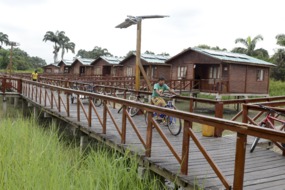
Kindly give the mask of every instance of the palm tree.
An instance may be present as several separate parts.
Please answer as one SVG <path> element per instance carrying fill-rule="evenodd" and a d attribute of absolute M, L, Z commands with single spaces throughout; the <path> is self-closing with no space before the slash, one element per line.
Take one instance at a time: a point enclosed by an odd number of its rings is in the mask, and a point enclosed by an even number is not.
<path fill-rule="evenodd" d="M 245 39 L 239 38 L 235 40 L 236 45 L 238 43 L 244 44 L 245 48 L 241 47 L 234 48 L 232 51 L 233 52 L 247 54 L 247 55 L 256 57 L 268 59 L 269 55 L 267 51 L 268 50 L 262 49 L 264 48 L 256 49 L 255 48 L 258 41 L 263 40 L 263 37 L 260 35 L 258 35 L 252 39 L 250 36 Z"/>
<path fill-rule="evenodd" d="M 60 41 L 60 47 L 62 50 L 61 58 L 63 59 L 65 53 L 65 49 L 68 53 L 68 50 L 71 50 L 73 54 L 74 52 L 75 54 L 75 43 L 69 41 L 71 40 L 66 36 L 65 36 L 61 38 Z"/>
<path fill-rule="evenodd" d="M 54 43 L 53 49 L 54 48 L 53 52 L 54 56 L 54 63 L 58 62 L 57 61 L 58 53 L 61 47 L 61 44 L 60 43 L 65 36 L 65 32 L 63 31 L 56 31 L 55 33 L 51 31 L 47 31 L 43 39 L 44 42 L 49 41 Z"/>
<path fill-rule="evenodd" d="M 280 34 L 276 36 L 277 42 L 277 44 L 281 46 L 285 46 L 285 34 Z"/>
<path fill-rule="evenodd" d="M 0 43 L 1 43 L 0 49 L 2 48 L 1 45 L 2 47 L 3 43 L 6 45 L 10 44 L 9 43 L 8 35 L 1 32 L 0 33 Z"/>

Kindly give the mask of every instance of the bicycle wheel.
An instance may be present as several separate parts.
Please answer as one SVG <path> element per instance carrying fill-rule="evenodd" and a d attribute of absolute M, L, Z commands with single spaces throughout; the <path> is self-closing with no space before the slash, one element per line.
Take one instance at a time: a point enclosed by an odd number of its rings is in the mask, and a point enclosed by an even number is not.
<path fill-rule="evenodd" d="M 257 145 L 260 138 L 258 137 L 256 137 L 253 142 L 250 149 L 250 152 L 251 154 L 254 150 L 256 146 Z"/>
<path fill-rule="evenodd" d="M 167 118 L 167 122 L 168 128 L 171 134 L 175 136 L 179 135 L 181 131 L 182 126 L 181 121 L 181 119 L 170 116 L 168 117 Z"/>
<path fill-rule="evenodd" d="M 250 153 L 252 153 L 253 152 L 255 148 L 258 143 L 258 141 L 261 139 L 258 137 L 256 137 L 253 142 L 250 149 Z M 263 123 L 259 126 L 261 127 L 265 127 L 266 126 L 265 123 Z"/>
<path fill-rule="evenodd" d="M 130 107 L 128 111 L 132 118 L 133 117 L 136 115 L 137 115 L 137 113 L 141 110 L 138 108 L 134 107 Z"/>
<path fill-rule="evenodd" d="M 117 113 L 120 113 L 123 108 L 123 106 L 121 106 L 118 111 Z"/>
<path fill-rule="evenodd" d="M 93 101 L 94 105 L 97 107 L 101 106 L 102 104 L 102 100 L 98 98 L 94 98 Z"/>

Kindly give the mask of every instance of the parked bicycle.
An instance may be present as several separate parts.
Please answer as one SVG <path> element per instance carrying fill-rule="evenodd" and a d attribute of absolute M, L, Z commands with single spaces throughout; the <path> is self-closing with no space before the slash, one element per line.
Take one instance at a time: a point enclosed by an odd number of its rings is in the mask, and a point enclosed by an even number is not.
<path fill-rule="evenodd" d="M 80 89 L 79 86 L 75 85 L 70 88 L 77 90 L 82 90 L 93 93 L 102 94 L 104 93 L 101 92 L 96 90 L 95 86 L 89 85 L 84 86 L 83 89 Z M 93 98 L 93 102 L 96 107 L 98 107 L 102 105 L 102 100 L 98 98 Z M 74 102 L 77 98 L 77 94 L 73 93 L 71 95 L 71 103 L 73 104 Z M 90 96 L 80 95 L 79 94 L 79 98 L 83 100 L 84 99 L 88 99 L 89 97 Z"/>
<path fill-rule="evenodd" d="M 138 95 L 134 94 L 136 93 L 131 93 L 129 97 L 128 96 L 128 100 L 131 100 L 142 103 L 144 102 L 144 96 Z M 139 113 L 140 109 L 136 107 L 128 107 L 128 112 L 131 116 L 132 117 L 133 117 Z M 120 113 L 123 107 L 122 105 L 118 111 L 118 113 Z"/>
<path fill-rule="evenodd" d="M 182 127 L 181 119 L 171 116 L 165 115 L 167 114 L 153 112 L 153 113 L 152 117 L 161 125 L 163 125 L 167 127 L 172 135 L 176 136 L 180 134 Z M 166 95 L 163 97 L 170 100 L 167 101 L 167 105 L 165 107 L 167 108 L 176 110 L 177 108 L 173 105 L 173 101 L 172 101 L 175 96 L 167 95 Z M 145 121 L 147 125 L 148 123 L 148 113 L 150 112 L 145 112 Z"/>
<path fill-rule="evenodd" d="M 281 130 L 279 131 L 285 130 L 285 120 L 279 119 L 278 118 L 279 115 L 285 116 L 285 114 L 278 112 L 270 108 L 266 107 L 262 105 L 259 105 L 259 107 L 263 108 L 263 109 L 268 111 L 267 115 L 266 116 L 259 124 L 260 127 L 273 129 L 276 130 Z M 250 149 L 250 152 L 251 154 L 254 150 L 260 139 L 260 137 L 256 137 L 253 142 Z M 284 143 L 272 142 L 282 150 L 285 150 L 285 145 Z M 274 121 L 275 121 L 282 124 L 278 128 L 273 125 Z"/>

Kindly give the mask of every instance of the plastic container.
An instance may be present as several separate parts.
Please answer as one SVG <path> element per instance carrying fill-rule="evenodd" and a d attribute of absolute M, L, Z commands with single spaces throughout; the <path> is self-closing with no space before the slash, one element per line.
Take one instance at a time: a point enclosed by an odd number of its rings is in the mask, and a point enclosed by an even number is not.
<path fill-rule="evenodd" d="M 202 125 L 202 135 L 206 137 L 210 137 L 214 136 L 214 130 L 215 128 L 211 126 L 207 125 Z"/>

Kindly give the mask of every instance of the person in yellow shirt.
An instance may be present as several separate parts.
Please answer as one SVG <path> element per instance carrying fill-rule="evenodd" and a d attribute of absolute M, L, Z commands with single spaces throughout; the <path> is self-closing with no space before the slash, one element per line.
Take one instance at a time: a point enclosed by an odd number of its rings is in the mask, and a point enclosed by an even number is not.
<path fill-rule="evenodd" d="M 32 74 L 31 77 L 33 81 L 37 81 L 38 79 L 38 74 L 36 69 Z"/>

